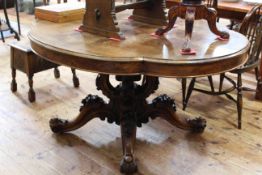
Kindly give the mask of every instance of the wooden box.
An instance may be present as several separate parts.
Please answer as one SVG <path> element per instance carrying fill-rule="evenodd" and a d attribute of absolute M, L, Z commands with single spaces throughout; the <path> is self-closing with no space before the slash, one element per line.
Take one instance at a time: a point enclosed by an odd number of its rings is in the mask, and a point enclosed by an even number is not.
<path fill-rule="evenodd" d="M 67 22 L 76 20 L 80 20 L 83 18 L 85 11 L 85 3 L 81 2 L 73 2 L 75 3 L 71 3 L 55 4 L 46 6 L 36 7 L 35 10 L 35 17 L 38 19 L 45 20 L 58 23 Z"/>

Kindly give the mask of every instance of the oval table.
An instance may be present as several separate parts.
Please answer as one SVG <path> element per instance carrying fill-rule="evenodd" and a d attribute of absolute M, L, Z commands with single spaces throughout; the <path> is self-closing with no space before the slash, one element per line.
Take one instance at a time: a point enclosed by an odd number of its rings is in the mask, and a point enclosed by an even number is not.
<path fill-rule="evenodd" d="M 58 24 L 45 21 L 37 21 L 29 34 L 32 48 L 35 53 L 50 61 L 75 68 L 98 73 L 96 81 L 97 89 L 103 91 L 101 92 L 111 100 L 107 103 L 101 98 L 95 95 L 89 95 L 83 100 L 79 115 L 72 121 L 57 119 L 50 119 L 50 126 L 53 132 L 58 133 L 71 131 L 81 127 L 92 119 L 97 117 L 103 120 L 106 119 L 110 123 L 114 122 L 121 126 L 121 130 L 123 151 L 123 158 L 120 164 L 120 171 L 126 173 L 132 173 L 137 171 L 137 167 L 133 155 L 133 149 L 136 138 L 136 127 L 140 127 L 143 123 L 147 123 L 150 118 L 160 117 L 166 120 L 176 127 L 195 132 L 203 132 L 206 125 L 205 120 L 200 118 L 192 119 L 181 119 L 176 113 L 176 108 L 175 101 L 166 95 L 162 95 L 156 98 L 150 103 L 145 100 L 148 96 L 158 89 L 159 82 L 158 77 L 193 77 L 210 75 L 228 71 L 241 65 L 246 61 L 249 44 L 248 40 L 242 35 L 232 31 L 228 31 L 231 38 L 227 41 L 216 40 L 216 36 L 210 32 L 206 21 L 196 21 L 192 41 L 192 46 L 196 51 L 196 55 L 180 55 L 180 49 L 184 41 L 184 25 L 183 21 L 178 21 L 178 26 L 162 37 L 155 37 L 151 35 L 159 26 L 155 26 L 137 22 L 128 19 L 126 14 L 118 13 L 117 15 L 120 29 L 126 38 L 125 40 L 117 41 L 103 37 L 81 32 L 74 30 L 82 23 L 80 21 Z M 120 82 L 118 86 L 113 87 L 109 80 L 109 75 L 116 75 L 116 79 Z M 135 83 L 143 77 L 142 84 Z"/>

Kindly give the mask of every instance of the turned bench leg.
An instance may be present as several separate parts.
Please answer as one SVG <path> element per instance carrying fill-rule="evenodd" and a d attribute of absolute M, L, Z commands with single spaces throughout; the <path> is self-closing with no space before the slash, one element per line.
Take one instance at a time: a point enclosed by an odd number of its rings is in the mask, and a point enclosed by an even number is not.
<path fill-rule="evenodd" d="M 71 68 L 71 69 L 73 76 L 73 80 L 72 78 L 74 86 L 75 87 L 79 87 L 79 80 L 77 76 L 76 75 L 75 69 L 73 68 Z"/>
<path fill-rule="evenodd" d="M 34 102 L 35 100 L 35 93 L 33 89 L 33 75 L 29 75 L 28 77 L 29 89 L 28 95 L 28 99 L 30 102 Z"/>
<path fill-rule="evenodd" d="M 11 90 L 12 92 L 16 92 L 17 90 L 16 76 L 16 69 L 15 68 L 11 68 L 12 70 L 12 77 L 11 86 Z"/>
<path fill-rule="evenodd" d="M 60 73 L 58 67 L 55 67 L 54 70 L 54 77 L 56 78 L 60 78 Z"/>

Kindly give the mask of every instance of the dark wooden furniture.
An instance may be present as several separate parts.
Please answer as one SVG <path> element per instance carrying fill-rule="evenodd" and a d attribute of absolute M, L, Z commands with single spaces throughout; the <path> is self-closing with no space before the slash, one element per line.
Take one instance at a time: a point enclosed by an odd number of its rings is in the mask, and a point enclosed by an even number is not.
<path fill-rule="evenodd" d="M 35 93 L 33 87 L 33 78 L 34 74 L 39 72 L 53 68 L 54 68 L 54 74 L 55 78 L 59 78 L 60 74 L 58 68 L 59 65 L 46 60 L 41 57 L 34 54 L 32 50 L 31 51 L 30 43 L 27 41 L 21 41 L 19 42 L 10 44 L 11 50 L 11 59 L 10 64 L 11 62 L 12 77 L 11 88 L 12 92 L 16 92 L 17 90 L 17 85 L 15 77 L 16 77 L 16 70 L 20 70 L 22 72 L 26 73 L 28 77 L 29 89 L 28 95 L 28 99 L 31 103 L 35 101 Z M 72 68 L 73 78 L 73 83 L 75 87 L 79 87 L 79 81 L 76 75 L 75 71 L 76 70 Z"/>
<path fill-rule="evenodd" d="M 79 114 L 76 119 L 70 121 L 58 119 L 51 119 L 50 126 L 53 132 L 58 133 L 68 132 L 77 129 L 81 127 L 94 118 L 106 119 L 110 123 L 115 123 L 120 125 L 122 138 L 123 152 L 123 158 L 120 165 L 120 171 L 129 174 L 137 171 L 137 167 L 134 156 L 134 146 L 136 138 L 136 128 L 147 122 L 151 119 L 158 117 L 165 119 L 173 125 L 182 129 L 197 132 L 202 132 L 206 124 L 205 120 L 200 118 L 192 119 L 183 119 L 177 115 L 175 101 L 166 95 L 162 95 L 156 98 L 151 102 L 146 101 L 147 97 L 158 89 L 159 82 L 158 77 L 190 77 L 210 75 L 228 71 L 246 62 L 249 45 L 248 41 L 243 35 L 233 31 L 229 31 L 231 38 L 226 42 L 216 40 L 216 36 L 210 32 L 208 26 L 201 21 L 195 23 L 195 32 L 192 41 L 197 54 L 193 56 L 184 56 L 180 55 L 179 51 L 184 41 L 184 30 L 181 19 L 176 22 L 179 24 L 175 31 L 168 32 L 165 36 L 157 38 L 150 35 L 160 26 L 151 25 L 135 21 L 131 21 L 127 19 L 128 13 L 118 13 L 119 25 L 127 39 L 117 42 L 104 37 L 87 33 L 83 33 L 72 30 L 82 22 L 77 21 L 60 25 L 44 21 L 38 21 L 33 29 L 29 34 L 32 49 L 38 54 L 45 58 L 58 64 L 63 64 L 72 67 L 92 72 L 97 72 L 96 86 L 103 94 L 109 98 L 108 104 L 100 97 L 96 95 L 88 95 L 82 102 L 82 106 Z M 115 80 L 119 81 L 119 85 L 115 86 L 111 84 L 109 79 L 110 75 L 117 75 Z M 136 82 L 143 78 L 141 84 Z M 43 31 L 49 31 L 48 35 Z"/>
<path fill-rule="evenodd" d="M 203 19 L 207 20 L 208 24 L 209 27 L 212 32 L 217 35 L 224 39 L 228 39 L 229 38 L 229 34 L 227 32 L 218 30 L 216 25 L 217 13 L 215 9 L 213 8 L 209 8 L 210 4 L 211 6 L 211 1 L 208 1 L 208 6 L 200 0 L 182 0 L 182 2 L 177 5 L 171 7 L 168 12 L 168 21 L 169 21 L 167 26 L 163 28 L 159 28 L 155 33 L 157 35 L 162 35 L 172 29 L 178 17 L 185 19 L 186 13 L 187 8 L 194 8 L 195 10 L 195 19 L 198 20 Z"/>
<path fill-rule="evenodd" d="M 251 10 L 254 6 L 241 1 L 237 2 L 225 2 L 219 1 L 216 9 L 218 13 L 218 17 L 223 18 L 224 18 L 236 21 L 242 21 L 244 18 L 247 12 Z M 256 99 L 258 100 L 262 100 L 262 85 L 261 83 L 257 85 Z M 170 7 L 176 5 L 181 1 L 177 0 L 167 0 L 167 7 Z M 260 71 L 260 79 L 262 79 L 262 71 Z M 259 70 L 262 70 L 262 60 L 260 64 L 261 69 Z M 262 56 L 261 57 L 262 59 Z"/>
<path fill-rule="evenodd" d="M 4 14 L 5 18 L 6 19 L 2 20 L 0 18 L 0 32 L 2 41 L 5 42 L 4 36 L 3 33 L 5 31 L 10 31 L 10 33 L 14 33 L 15 38 L 18 40 L 20 39 L 19 34 L 21 34 L 20 23 L 20 21 L 18 9 L 17 0 L 0 0 L 0 9 L 3 9 Z M 10 23 L 7 11 L 8 8 L 12 8 L 15 7 L 17 19 L 18 27 L 18 34 L 13 28 Z"/>
<path fill-rule="evenodd" d="M 196 79 L 194 77 L 191 81 L 188 89 L 187 96 L 185 93 L 186 84 L 186 80 L 184 78 L 182 88 L 183 86 L 183 109 L 185 109 L 192 92 L 194 90 L 211 95 L 226 95 L 229 99 L 234 101 L 237 105 L 238 117 L 238 128 L 241 129 L 242 108 L 243 104 L 242 99 L 242 91 L 246 90 L 250 90 L 242 86 L 242 73 L 249 72 L 247 71 L 255 70 L 256 77 L 258 84 L 261 84 L 261 80 L 259 76 L 259 68 L 260 60 L 259 60 L 261 52 L 262 46 L 262 18 L 261 14 L 262 10 L 262 5 L 254 7 L 250 12 L 249 11 L 241 24 L 239 32 L 246 36 L 249 40 L 251 45 L 251 49 L 249 51 L 249 58 L 246 63 L 242 66 L 230 71 L 230 73 L 237 74 L 237 83 L 223 72 L 220 76 L 220 82 L 219 87 L 217 91 L 214 87 L 212 76 L 207 76 L 210 84 L 211 90 L 206 90 L 195 87 L 195 83 Z M 224 79 L 233 85 L 229 88 L 223 88 Z M 229 93 L 233 91 L 233 90 L 237 90 L 237 99 L 234 99 Z"/>
<path fill-rule="evenodd" d="M 86 12 L 84 16 L 83 24 L 80 26 L 79 30 L 111 38 L 120 39 L 125 39 L 124 35 L 120 31 L 118 24 L 118 20 L 116 16 L 116 13 L 129 9 L 134 9 L 131 17 L 134 20 L 146 23 L 158 25 L 166 25 L 167 21 L 165 13 L 165 0 L 141 0 L 128 4 L 116 5 L 115 0 L 106 0 L 102 1 L 86 0 Z"/>

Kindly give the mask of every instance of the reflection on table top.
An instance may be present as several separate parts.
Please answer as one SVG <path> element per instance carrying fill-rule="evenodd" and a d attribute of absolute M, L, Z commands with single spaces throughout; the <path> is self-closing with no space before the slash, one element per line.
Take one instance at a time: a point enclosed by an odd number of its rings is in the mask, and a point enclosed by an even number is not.
<path fill-rule="evenodd" d="M 88 65 L 79 65 L 79 63 L 84 64 L 88 64 L 101 62 L 115 64 L 126 64 L 128 71 L 122 67 L 121 71 L 116 69 L 104 71 L 107 73 L 119 73 L 123 74 L 136 73 L 145 73 L 145 68 L 138 70 L 141 65 L 145 66 L 146 63 L 158 66 L 189 65 L 212 64 L 221 61 L 232 61 L 232 58 L 238 57 L 234 65 L 231 65 L 230 68 L 222 67 L 217 72 L 225 71 L 222 69 L 231 69 L 243 63 L 244 57 L 248 48 L 248 40 L 242 35 L 233 31 L 229 31 L 231 37 L 229 41 L 218 41 L 216 36 L 210 32 L 206 21 L 195 21 L 192 43 L 192 47 L 196 50 L 197 54 L 192 56 L 181 56 L 180 51 L 184 41 L 184 23 L 181 19 L 176 26 L 178 26 L 162 37 L 158 38 L 149 35 L 156 30 L 158 26 L 155 26 L 128 20 L 126 14 L 117 14 L 120 29 L 123 33 L 126 39 L 120 42 L 111 40 L 107 38 L 87 33 L 83 33 L 73 30 L 81 24 L 81 20 L 69 23 L 58 24 L 45 21 L 38 21 L 29 35 L 33 49 L 39 54 L 47 58 L 60 64 L 65 64 L 74 67 L 94 71 L 101 72 L 102 69 L 92 68 Z M 66 61 L 67 59 L 57 58 L 57 55 L 69 56 L 77 58 L 76 60 Z M 184 76 L 184 74 L 177 74 L 173 71 L 170 75 L 167 73 L 157 73 L 165 76 Z M 149 71 L 148 74 L 157 74 L 156 71 Z M 207 72 L 209 71 L 200 74 L 210 74 L 215 72 Z M 56 53 L 48 54 L 47 51 L 52 51 Z M 130 70 L 130 65 L 137 66 Z"/>

